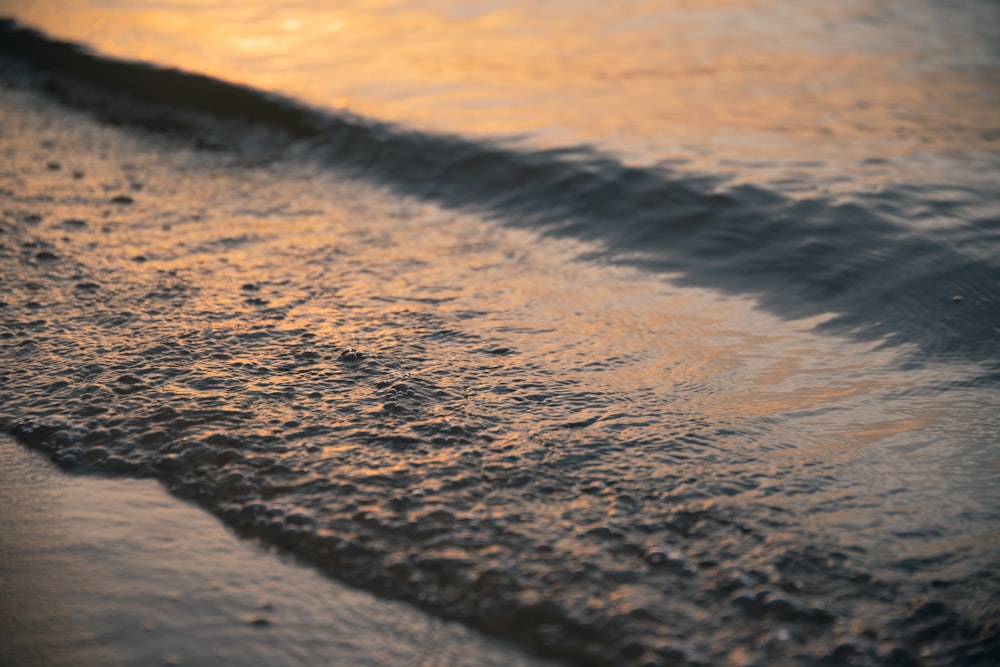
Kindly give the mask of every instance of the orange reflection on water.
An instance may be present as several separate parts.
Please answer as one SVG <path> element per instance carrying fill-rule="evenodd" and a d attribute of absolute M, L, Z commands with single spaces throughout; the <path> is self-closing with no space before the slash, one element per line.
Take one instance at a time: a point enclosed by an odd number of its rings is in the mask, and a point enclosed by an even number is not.
<path fill-rule="evenodd" d="M 604 144 L 648 158 L 676 157 L 682 146 L 722 151 L 730 158 L 822 159 L 825 153 L 845 153 L 853 158 L 912 154 L 920 151 L 995 150 L 1000 146 L 1000 122 L 995 112 L 999 92 L 997 64 L 954 65 L 963 40 L 975 41 L 927 7 L 911 8 L 905 20 L 862 3 L 821 4 L 794 11 L 778 1 L 618 2 L 585 4 L 467 3 L 441 0 L 413 5 L 374 0 L 339 3 L 244 2 L 205 5 L 188 0 L 120 6 L 81 1 L 61 3 L 14 3 L 15 14 L 56 34 L 85 41 L 110 54 L 174 65 L 372 116 L 445 131 L 540 136 L 545 143 L 578 142 Z M 934 39 L 915 45 L 921 30 L 932 30 Z"/>

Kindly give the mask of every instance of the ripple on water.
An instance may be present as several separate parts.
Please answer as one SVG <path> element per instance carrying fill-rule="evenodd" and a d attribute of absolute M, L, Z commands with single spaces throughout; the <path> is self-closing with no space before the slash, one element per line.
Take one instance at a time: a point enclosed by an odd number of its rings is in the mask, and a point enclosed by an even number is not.
<path fill-rule="evenodd" d="M 943 432 L 929 413 L 901 423 L 891 400 L 923 400 L 905 389 L 935 373 L 898 369 L 895 352 L 814 336 L 806 325 L 770 318 L 747 303 L 670 285 L 625 269 L 573 260 L 582 248 L 416 204 L 400 216 L 398 199 L 297 163 L 257 167 L 144 139 L 141 146 L 107 128 L 87 128 L 120 144 L 144 182 L 142 196 L 113 208 L 114 227 L 47 230 L 38 220 L 100 220 L 109 202 L 79 195 L 101 169 L 121 170 L 110 156 L 79 178 L 47 171 L 55 192 L 47 203 L 16 194 L 2 216 L 13 253 L 0 255 L 12 305 L 35 300 L 40 308 L 3 308 L 2 427 L 67 468 L 155 476 L 176 493 L 197 500 L 241 532 L 289 549 L 337 577 L 586 664 L 689 664 L 721 662 L 736 654 L 762 664 L 837 661 L 945 664 L 955 656 L 996 654 L 996 603 L 982 602 L 999 581 L 978 564 L 996 548 L 961 553 L 951 587 L 927 582 L 943 564 L 931 559 L 908 561 L 925 576 L 902 576 L 877 544 L 888 532 L 867 523 L 893 497 L 893 511 L 913 518 L 923 492 L 895 482 L 904 465 L 864 446 L 899 433 Z M 893 536 L 893 551 L 910 543 L 934 553 L 955 538 L 946 513 L 934 522 L 943 532 Z M 178 535 L 137 535 L 137 548 L 174 558 Z M 99 285 L 84 298 L 70 297 L 82 281 Z M 860 512 L 857 517 L 828 518 L 835 507 Z M 38 132 L 0 136 L 14 143 Z M 464 248 L 440 261 L 443 246 Z M 258 213 L 313 209 L 324 214 Z M 235 240 L 233 226 L 254 230 Z"/>

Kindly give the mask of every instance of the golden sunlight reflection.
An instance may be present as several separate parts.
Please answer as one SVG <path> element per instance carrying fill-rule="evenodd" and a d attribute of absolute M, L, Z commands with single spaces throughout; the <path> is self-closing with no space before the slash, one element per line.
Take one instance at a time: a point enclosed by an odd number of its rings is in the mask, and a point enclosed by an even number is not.
<path fill-rule="evenodd" d="M 302 98 L 312 103 L 442 131 L 511 136 L 528 134 L 544 144 L 596 143 L 641 160 L 706 159 L 705 149 L 731 160 L 825 160 L 837 154 L 855 160 L 951 151 L 980 151 L 1000 144 L 996 66 L 954 63 L 967 39 L 952 16 L 938 16 L 932 6 L 872 9 L 867 3 L 819 3 L 807 13 L 792 13 L 778 0 L 644 2 L 637 0 L 585 4 L 434 1 L 413 5 L 373 0 L 340 3 L 263 1 L 207 4 L 182 0 L 166 3 L 108 3 L 78 0 L 70 2 L 14 2 L 17 16 L 63 37 L 86 41 L 104 53 L 177 66 Z M 913 35 L 937 34 L 916 51 Z"/>
<path fill-rule="evenodd" d="M 315 267 L 313 281 L 321 285 L 328 270 L 338 273 L 336 298 L 315 301 L 296 291 L 263 289 L 260 294 L 271 308 L 294 304 L 295 319 L 276 326 L 292 330 L 305 324 L 320 339 L 354 340 L 359 348 L 392 348 L 400 329 L 386 324 L 411 321 L 415 313 L 432 313 L 464 322 L 487 340 L 499 332 L 523 334 L 518 356 L 496 358 L 494 376 L 516 375 L 526 358 L 549 367 L 569 369 L 588 375 L 588 388 L 596 394 L 627 400 L 638 384 L 640 395 L 720 424 L 735 418 L 752 422 L 793 417 L 818 427 L 782 457 L 806 461 L 817 457 L 850 460 L 875 441 L 927 430 L 945 418 L 948 405 L 930 401 L 933 411 L 896 415 L 893 403 L 872 400 L 909 388 L 916 376 L 895 371 L 898 350 L 814 335 L 812 329 L 831 315 L 788 322 L 758 310 L 753 302 L 693 288 L 678 289 L 640 271 L 579 262 L 574 259 L 592 249 L 589 244 L 536 239 L 532 232 L 481 227 L 477 220 L 449 214 L 448 232 L 438 224 L 443 213 L 432 205 L 407 205 L 407 216 L 398 220 L 392 240 L 319 210 L 286 217 L 283 231 L 296 241 L 286 249 L 277 237 L 263 244 L 231 248 L 226 255 L 233 269 L 269 265 L 276 253 L 329 252 L 332 239 L 338 255 L 350 258 L 346 267 Z M 247 308 L 224 282 L 202 293 L 206 310 Z M 453 359 L 423 359 L 421 373 L 463 376 Z M 478 400 L 492 392 L 491 374 L 474 376 L 460 391 Z M 212 247 L 217 228 L 189 228 L 185 244 L 193 248 Z M 580 405 L 581 419 L 613 417 L 618 410 Z M 295 377 L 271 373 L 266 383 L 273 392 L 295 385 Z M 372 386 L 369 397 L 372 416 L 384 413 L 383 390 Z M 267 224 L 241 218 L 231 224 L 252 234 L 265 231 Z M 191 259 L 184 254 L 163 266 L 184 272 L 192 270 Z M 442 335 L 433 328 L 410 323 L 413 336 Z M 491 306 L 471 321 L 464 316 L 476 302 Z M 331 316 L 343 304 L 351 304 L 351 318 Z M 435 464 L 447 464 L 447 451 L 434 454 Z M 381 460 L 372 472 L 389 470 L 392 463 Z M 535 250 L 528 256 L 513 250 L 534 244 Z M 457 258 L 453 263 L 437 261 L 442 255 Z"/>

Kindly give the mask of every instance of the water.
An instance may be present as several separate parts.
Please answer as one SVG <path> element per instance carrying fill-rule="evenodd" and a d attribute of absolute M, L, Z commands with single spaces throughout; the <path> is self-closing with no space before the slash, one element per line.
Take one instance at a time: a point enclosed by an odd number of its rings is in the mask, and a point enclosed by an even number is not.
<path fill-rule="evenodd" d="M 638 164 L 679 163 L 744 179 L 775 178 L 811 193 L 827 188 L 881 185 L 905 178 L 953 179 L 958 164 L 964 181 L 995 167 L 1000 128 L 996 118 L 999 8 L 990 0 L 878 2 L 852 0 L 835 5 L 812 0 L 791 6 L 774 0 L 559 2 L 482 1 L 292 3 L 110 2 L 6 2 L 12 13 L 61 37 L 83 41 L 109 55 L 173 66 L 281 93 L 323 107 L 463 136 L 523 137 L 536 147 L 597 146 Z"/>
<path fill-rule="evenodd" d="M 571 3 L 352 3 L 330 9 L 303 4 L 17 4 L 7 13 L 105 54 L 205 74 L 207 78 L 87 56 L 5 26 L 5 85 L 35 88 L 104 120 L 102 125 L 37 101 L 33 92 L 4 90 L 4 317 L 3 427 L 66 467 L 156 476 L 242 530 L 297 552 L 333 576 L 582 664 L 993 664 L 998 648 L 1000 290 L 997 4 L 901 3 Z"/>

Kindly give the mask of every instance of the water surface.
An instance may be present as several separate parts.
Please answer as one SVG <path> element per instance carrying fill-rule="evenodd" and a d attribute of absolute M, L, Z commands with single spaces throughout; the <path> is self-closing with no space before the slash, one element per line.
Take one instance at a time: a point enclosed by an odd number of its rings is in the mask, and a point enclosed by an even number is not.
<path fill-rule="evenodd" d="M 43 4 L 12 8 L 18 17 L 106 54 L 96 58 L 5 24 L 3 147 L 4 317 L 3 427 L 70 468 L 156 476 L 242 530 L 296 552 L 334 576 L 583 664 L 825 664 L 991 664 L 997 656 L 998 471 L 1000 325 L 996 98 L 995 3 L 948 5 L 913 0 L 902 5 L 737 3 L 349 4 L 332 11 L 314 6 Z M 35 89 L 90 115 L 45 106 Z"/>

